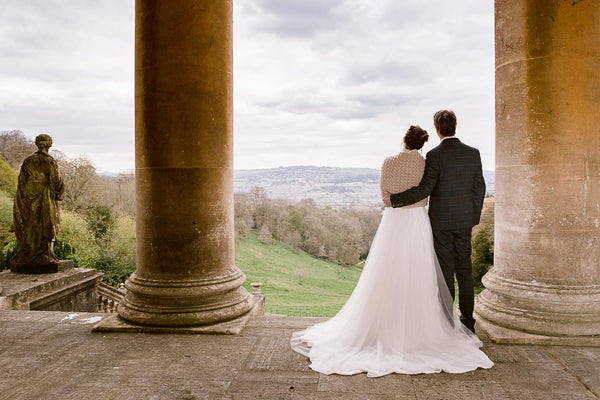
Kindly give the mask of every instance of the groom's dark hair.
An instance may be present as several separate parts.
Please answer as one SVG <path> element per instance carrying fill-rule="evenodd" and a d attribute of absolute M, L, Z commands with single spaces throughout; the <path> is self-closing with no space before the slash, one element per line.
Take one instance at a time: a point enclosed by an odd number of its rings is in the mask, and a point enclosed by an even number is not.
<path fill-rule="evenodd" d="M 456 121 L 456 116 L 454 112 L 450 110 L 441 110 L 436 112 L 433 118 L 434 120 L 434 125 L 436 129 L 441 135 L 446 136 L 454 136 L 457 122 Z"/>

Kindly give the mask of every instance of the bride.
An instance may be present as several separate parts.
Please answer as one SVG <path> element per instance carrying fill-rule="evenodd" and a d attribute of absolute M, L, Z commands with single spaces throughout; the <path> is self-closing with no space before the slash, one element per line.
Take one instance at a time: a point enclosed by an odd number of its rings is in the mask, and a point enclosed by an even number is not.
<path fill-rule="evenodd" d="M 434 252 L 432 234 L 425 200 L 403 208 L 386 208 L 358 283 L 349 299 L 334 318 L 292 334 L 291 349 L 310 358 L 312 370 L 326 374 L 350 375 L 367 371 L 367 377 L 378 377 L 392 373 L 412 374 L 445 372 L 460 373 L 493 366 L 492 362 L 479 348 L 483 343 L 460 322 Z M 418 126 L 411 126 L 404 137 L 404 149 L 400 154 L 387 158 L 383 163 L 380 182 L 381 192 L 397 193 L 418 185 L 423 174 L 425 161 L 418 151 L 428 139 L 428 133 Z"/>

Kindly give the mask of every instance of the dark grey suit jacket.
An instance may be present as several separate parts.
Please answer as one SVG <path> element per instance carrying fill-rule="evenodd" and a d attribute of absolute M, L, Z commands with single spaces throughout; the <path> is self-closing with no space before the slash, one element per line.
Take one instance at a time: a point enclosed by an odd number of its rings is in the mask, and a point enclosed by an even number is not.
<path fill-rule="evenodd" d="M 452 230 L 469 229 L 479 223 L 486 188 L 482 172 L 482 165 L 479 151 L 462 143 L 458 138 L 452 137 L 443 140 L 437 147 L 427 153 L 424 174 L 419 185 L 400 193 L 391 195 L 390 199 L 393 207 L 399 207 L 415 203 L 429 195 L 429 213 L 432 229 L 437 230 Z"/>

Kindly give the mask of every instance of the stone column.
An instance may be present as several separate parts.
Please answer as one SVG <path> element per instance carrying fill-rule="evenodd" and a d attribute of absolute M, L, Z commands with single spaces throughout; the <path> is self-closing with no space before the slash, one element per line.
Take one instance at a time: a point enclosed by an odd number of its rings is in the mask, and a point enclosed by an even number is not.
<path fill-rule="evenodd" d="M 517 332 L 560 338 L 565 344 L 574 338 L 600 334 L 600 1 L 578 1 L 538 0 L 508 1 L 495 0 L 496 83 L 496 166 L 495 265 L 483 279 L 487 289 L 478 297 L 476 309 L 483 326 L 494 339 L 496 328 L 508 328 L 501 336 L 525 337 Z"/>
<path fill-rule="evenodd" d="M 247 313 L 251 307 L 250 295 L 242 286 L 246 276 L 234 265 L 232 137 L 232 0 L 182 0 L 170 1 L 136 0 L 135 59 L 136 202 L 137 268 L 125 285 L 129 291 L 117 310 L 124 320 L 151 326 L 190 326 L 216 323 L 233 319 Z"/>

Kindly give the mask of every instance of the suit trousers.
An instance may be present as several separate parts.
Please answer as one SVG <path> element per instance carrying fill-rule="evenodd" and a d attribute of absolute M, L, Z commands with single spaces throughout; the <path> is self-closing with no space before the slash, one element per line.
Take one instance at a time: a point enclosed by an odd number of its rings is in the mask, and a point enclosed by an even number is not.
<path fill-rule="evenodd" d="M 455 289 L 454 280 L 455 276 L 458 284 L 459 306 L 461 314 L 461 321 L 472 330 L 475 322 L 473 318 L 474 300 L 474 288 L 472 272 L 471 253 L 471 228 L 466 229 L 454 230 L 433 230 L 434 246 L 437 257 L 448 288 L 453 299 L 455 295 Z"/>

